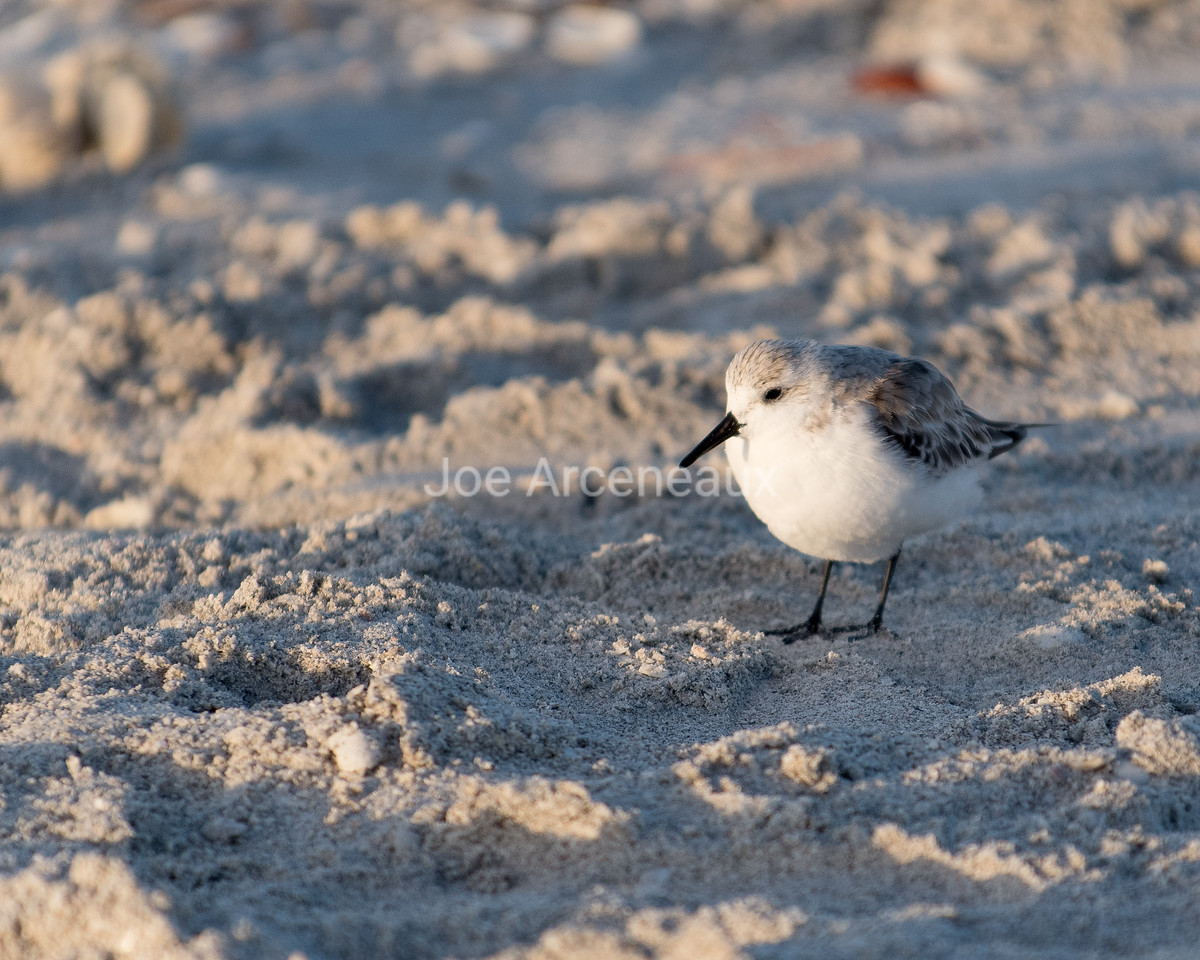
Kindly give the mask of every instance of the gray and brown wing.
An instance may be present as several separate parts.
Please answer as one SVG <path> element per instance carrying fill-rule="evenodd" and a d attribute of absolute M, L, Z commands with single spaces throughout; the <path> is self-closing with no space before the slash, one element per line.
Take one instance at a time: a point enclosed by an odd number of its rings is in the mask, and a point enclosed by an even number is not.
<path fill-rule="evenodd" d="M 929 363 L 918 359 L 903 359 L 892 364 L 868 390 L 864 399 L 873 408 L 876 423 L 883 436 L 911 460 L 923 462 L 934 474 L 943 474 L 963 465 L 991 459 L 1015 447 L 1026 435 L 1028 425 L 988 420 L 973 411 L 964 404 L 947 377 Z"/>

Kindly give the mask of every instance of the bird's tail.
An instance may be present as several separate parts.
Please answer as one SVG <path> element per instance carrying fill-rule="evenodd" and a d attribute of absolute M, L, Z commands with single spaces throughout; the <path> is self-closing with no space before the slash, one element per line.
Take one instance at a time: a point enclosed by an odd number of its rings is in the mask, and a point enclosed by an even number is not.
<path fill-rule="evenodd" d="M 1057 426 L 1053 423 L 1023 423 L 994 421 L 980 417 L 980 419 L 988 429 L 993 445 L 988 456 L 989 460 L 1013 449 L 1025 439 L 1029 430 Z"/>

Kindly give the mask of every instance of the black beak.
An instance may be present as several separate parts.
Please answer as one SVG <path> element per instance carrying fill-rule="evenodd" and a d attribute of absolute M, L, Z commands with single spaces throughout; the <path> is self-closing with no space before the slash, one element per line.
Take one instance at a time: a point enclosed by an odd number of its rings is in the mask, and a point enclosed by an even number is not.
<path fill-rule="evenodd" d="M 695 448 L 682 459 L 679 466 L 683 468 L 689 467 L 704 454 L 727 440 L 738 435 L 742 425 L 732 413 L 727 413 L 718 425 L 702 440 L 697 444 Z"/>

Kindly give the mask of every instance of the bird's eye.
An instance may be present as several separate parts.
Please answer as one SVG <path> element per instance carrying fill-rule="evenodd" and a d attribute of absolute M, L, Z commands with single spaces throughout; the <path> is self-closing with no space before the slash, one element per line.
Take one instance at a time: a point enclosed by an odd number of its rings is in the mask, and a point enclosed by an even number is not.
<path fill-rule="evenodd" d="M 763 394 L 764 401 L 769 402 L 779 399 L 782 394 L 782 390 L 777 387 L 772 387 Z"/>

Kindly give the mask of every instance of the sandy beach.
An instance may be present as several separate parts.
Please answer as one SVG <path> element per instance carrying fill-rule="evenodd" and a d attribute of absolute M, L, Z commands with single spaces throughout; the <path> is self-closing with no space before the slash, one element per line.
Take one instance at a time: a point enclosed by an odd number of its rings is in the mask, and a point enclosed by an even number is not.
<path fill-rule="evenodd" d="M 596 5 L 530 0 L 492 2 L 12 0 L 0 12 L 0 957 L 225 960 L 784 960 L 788 958 L 1194 958 L 1200 931 L 1200 22 L 1195 0 L 851 0 L 646 0 Z M 773 539 L 712 453 L 689 476 L 674 465 L 725 413 L 724 370 L 738 348 L 763 335 L 877 346 L 930 359 L 984 416 L 1053 424 L 983 470 L 984 506 L 962 522 L 906 544 L 881 633 L 826 633 L 786 645 L 765 631 L 803 620 L 820 586 L 821 563 Z M 844 564 L 834 573 L 824 614 L 832 625 L 867 619 L 882 567 Z"/>

